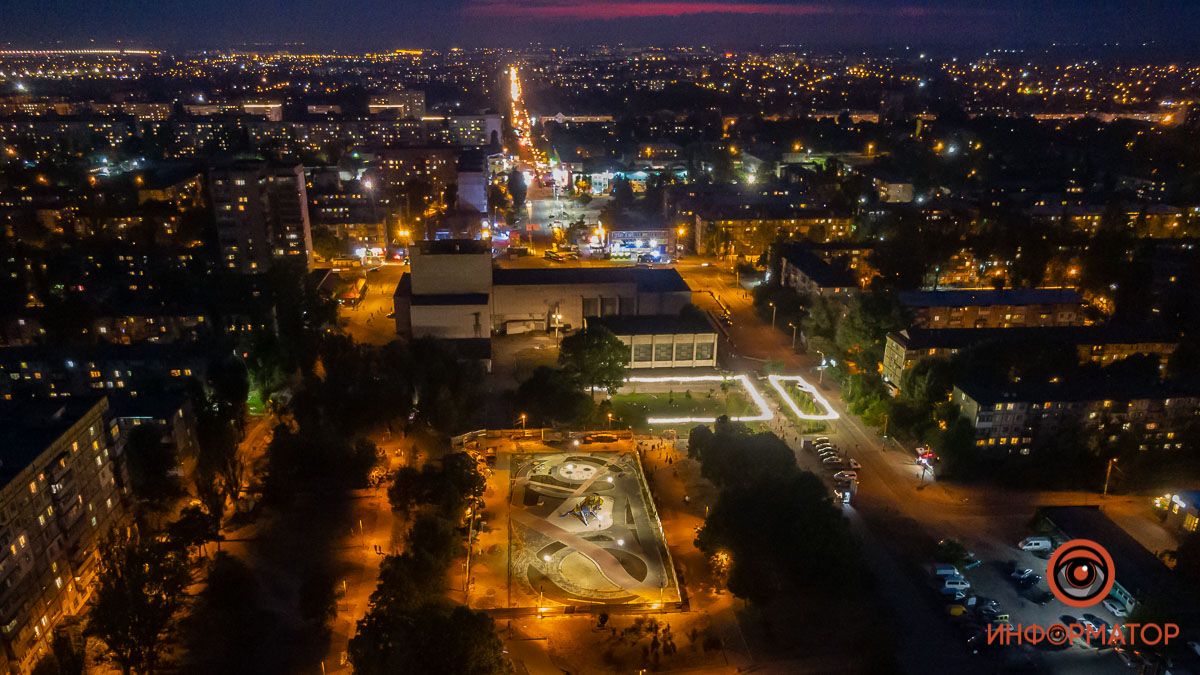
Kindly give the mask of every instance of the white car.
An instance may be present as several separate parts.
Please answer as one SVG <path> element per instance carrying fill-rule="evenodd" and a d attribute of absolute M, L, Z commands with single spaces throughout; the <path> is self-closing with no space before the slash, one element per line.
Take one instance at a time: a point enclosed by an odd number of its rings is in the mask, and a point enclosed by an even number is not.
<path fill-rule="evenodd" d="M 1121 603 L 1110 597 L 1102 602 L 1103 606 L 1111 612 L 1115 617 L 1122 618 L 1127 615 L 1127 611 L 1123 603 Z"/>
<path fill-rule="evenodd" d="M 834 474 L 833 478 L 839 480 L 844 480 L 857 481 L 857 473 L 853 471 L 847 471 L 843 470 L 845 471 L 840 471 Z"/>
<path fill-rule="evenodd" d="M 817 437 L 814 439 L 814 443 L 818 444 L 825 443 L 829 443 L 830 441 L 829 437 L 825 437 L 821 436 L 823 437 Z"/>
<path fill-rule="evenodd" d="M 828 465 L 833 465 L 835 464 L 840 465 L 844 463 L 840 457 L 835 456 L 831 456 L 822 459 L 822 463 Z"/>

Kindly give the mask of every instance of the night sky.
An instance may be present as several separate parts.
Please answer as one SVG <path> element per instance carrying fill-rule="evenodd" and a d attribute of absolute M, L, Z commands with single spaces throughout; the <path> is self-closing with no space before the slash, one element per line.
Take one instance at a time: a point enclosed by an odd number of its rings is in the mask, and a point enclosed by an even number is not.
<path fill-rule="evenodd" d="M 229 47 L 245 43 L 299 41 L 316 48 L 359 50 L 378 48 L 519 45 L 534 42 L 575 45 L 617 41 L 633 44 L 708 44 L 734 46 L 787 43 L 831 47 L 904 43 L 961 47 L 1010 46 L 1055 42 L 1155 41 L 1172 45 L 1200 45 L 1200 0 L 754 0 L 3 0 L 0 40 L 18 48 L 58 43 L 64 46 L 109 46 L 120 40 L 129 45 L 157 48 Z"/>

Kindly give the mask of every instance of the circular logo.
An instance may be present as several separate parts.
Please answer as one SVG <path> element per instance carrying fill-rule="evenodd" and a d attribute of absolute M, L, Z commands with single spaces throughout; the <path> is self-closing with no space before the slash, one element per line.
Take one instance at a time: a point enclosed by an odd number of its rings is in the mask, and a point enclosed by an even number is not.
<path fill-rule="evenodd" d="M 1114 562 L 1104 547 L 1094 541 L 1083 539 L 1075 539 L 1063 543 L 1048 560 L 1046 579 L 1051 592 L 1065 604 L 1075 607 L 1089 607 L 1100 603 L 1110 592 L 1115 580 Z"/>

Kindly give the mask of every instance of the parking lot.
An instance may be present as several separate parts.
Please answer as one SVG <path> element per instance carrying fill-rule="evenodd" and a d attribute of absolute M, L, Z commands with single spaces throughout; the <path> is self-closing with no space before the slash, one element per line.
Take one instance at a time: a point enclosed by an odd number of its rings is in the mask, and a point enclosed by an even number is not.
<path fill-rule="evenodd" d="M 1110 648 L 1096 649 L 1081 642 L 1065 647 L 1017 645 L 995 649 L 977 648 L 978 640 L 968 645 L 968 638 L 999 616 L 1014 625 L 1050 625 L 1076 622 L 1086 614 L 1095 616 L 1112 625 L 1120 620 L 1101 605 L 1085 609 L 1070 608 L 1051 596 L 1044 578 L 1021 590 L 1011 575 L 1014 570 L 1032 570 L 1032 574 L 1045 577 L 1049 552 L 1035 553 L 1018 549 L 1017 543 L 1032 532 L 1027 531 L 1029 513 L 1021 516 L 983 516 L 957 519 L 953 529 L 930 534 L 958 540 L 973 554 L 978 563 L 962 573 L 972 586 L 961 601 L 965 605 L 975 596 L 975 608 L 955 617 L 945 607 L 955 601 L 940 594 L 928 570 L 935 560 L 909 561 L 908 569 L 925 598 L 928 607 L 946 629 L 947 638 L 965 646 L 981 672 L 1046 671 L 1069 673 L 1121 673 L 1138 672 L 1136 668 L 1129 666 Z M 840 492 L 849 482 L 835 478 L 836 472 L 850 469 L 849 460 L 861 455 L 836 434 L 818 435 L 803 436 L 798 457 L 802 466 L 822 476 L 833 489 Z M 856 462 L 854 468 L 856 479 L 854 489 L 870 491 L 882 477 L 871 474 L 878 462 Z M 844 460 L 844 464 L 825 462 L 830 449 Z M 990 605 L 995 609 L 985 614 L 979 610 Z"/>
<path fill-rule="evenodd" d="M 1010 545 L 992 545 L 981 551 L 968 540 L 962 542 L 979 563 L 970 569 L 959 568 L 971 587 L 962 602 L 969 604 L 974 596 L 975 607 L 958 617 L 951 616 L 949 609 L 943 614 L 965 641 L 982 626 L 994 621 L 1003 621 L 1004 615 L 1013 626 L 1068 624 L 1076 623 L 1086 615 L 1098 617 L 1111 626 L 1121 621 L 1102 605 L 1084 609 L 1068 607 L 1051 595 L 1044 579 L 1049 552 L 1035 553 L 1018 549 L 1015 541 Z M 1011 646 L 999 649 L 989 649 L 978 639 L 968 646 L 980 659 L 1001 663 L 1013 668 L 1025 667 L 1067 673 L 1127 673 L 1133 671 L 1111 648 L 1096 648 L 1079 641 L 1069 646 Z M 1040 578 L 1036 583 L 1022 588 L 1011 575 L 1029 570 Z M 931 594 L 937 595 L 936 583 L 931 577 L 929 584 Z M 950 598 L 941 598 L 946 605 L 954 604 Z"/>

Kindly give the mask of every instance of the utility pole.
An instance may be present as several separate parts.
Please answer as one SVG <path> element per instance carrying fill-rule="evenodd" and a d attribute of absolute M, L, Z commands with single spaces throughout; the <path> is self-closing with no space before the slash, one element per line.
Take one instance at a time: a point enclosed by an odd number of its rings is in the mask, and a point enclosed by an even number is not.
<path fill-rule="evenodd" d="M 1112 457 L 1108 462 L 1106 470 L 1106 475 L 1103 490 L 1103 496 L 1107 496 L 1112 470 L 1114 466 L 1118 461 L 1119 457 Z"/>

